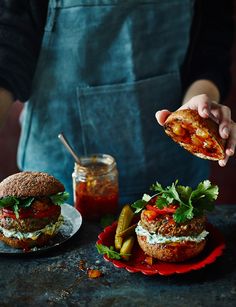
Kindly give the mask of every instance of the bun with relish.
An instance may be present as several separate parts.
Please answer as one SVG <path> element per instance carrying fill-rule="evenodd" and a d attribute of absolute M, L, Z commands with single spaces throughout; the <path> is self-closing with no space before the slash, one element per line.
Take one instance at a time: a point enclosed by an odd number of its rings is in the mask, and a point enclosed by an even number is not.
<path fill-rule="evenodd" d="M 205 119 L 200 116 L 196 110 L 186 109 L 178 110 L 172 113 L 167 119 L 164 125 L 164 129 L 167 135 L 171 137 L 174 141 L 193 154 L 201 158 L 212 160 L 223 160 L 225 155 L 224 152 L 225 140 L 221 138 L 218 131 L 219 127 L 217 123 L 210 118 Z"/>

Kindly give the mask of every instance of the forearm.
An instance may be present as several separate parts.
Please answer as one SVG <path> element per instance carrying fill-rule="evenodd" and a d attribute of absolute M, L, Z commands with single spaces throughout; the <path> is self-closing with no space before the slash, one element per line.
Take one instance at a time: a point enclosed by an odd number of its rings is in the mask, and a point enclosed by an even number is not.
<path fill-rule="evenodd" d="M 185 94 L 183 100 L 183 104 L 185 104 L 187 102 L 193 97 L 198 95 L 205 94 L 208 96 L 211 101 L 219 102 L 220 100 L 220 93 L 217 87 L 212 81 L 208 80 L 197 80 L 190 85 Z"/>

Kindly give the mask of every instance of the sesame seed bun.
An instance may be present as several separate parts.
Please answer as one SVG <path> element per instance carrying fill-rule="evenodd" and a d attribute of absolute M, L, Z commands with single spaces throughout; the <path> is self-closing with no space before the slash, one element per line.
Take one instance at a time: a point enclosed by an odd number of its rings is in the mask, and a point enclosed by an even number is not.
<path fill-rule="evenodd" d="M 28 171 L 24 172 L 20 172 L 12 175 L 4 179 L 0 184 L 0 198 L 9 196 L 13 196 L 21 198 L 32 197 L 30 196 L 39 197 L 48 196 L 56 194 L 65 190 L 64 185 L 58 180 L 51 175 L 41 172 L 31 172 Z"/>
<path fill-rule="evenodd" d="M 212 160 L 223 160 L 225 155 L 224 151 L 225 143 L 226 141 L 220 137 L 219 132 L 219 128 L 218 124 L 209 118 L 206 119 L 201 117 L 196 110 L 186 109 L 178 110 L 172 113 L 167 119 L 164 125 L 164 129 L 167 135 L 171 137 L 174 141 L 193 154 L 200 158 Z"/>

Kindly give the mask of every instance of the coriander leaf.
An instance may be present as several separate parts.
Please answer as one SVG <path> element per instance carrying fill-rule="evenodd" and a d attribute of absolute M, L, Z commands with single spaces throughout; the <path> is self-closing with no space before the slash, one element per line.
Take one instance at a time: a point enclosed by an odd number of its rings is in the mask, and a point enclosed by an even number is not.
<path fill-rule="evenodd" d="M 199 183 L 197 187 L 192 193 L 191 198 L 195 200 L 205 197 L 207 200 L 212 201 L 217 199 L 219 193 L 219 189 L 218 186 L 214 185 L 211 185 L 211 183 L 209 180 L 205 180 L 205 181 Z"/>
<path fill-rule="evenodd" d="M 160 196 L 161 197 L 158 197 L 155 203 L 159 209 L 163 209 L 165 207 L 169 204 L 168 200 L 164 197 Z"/>
<path fill-rule="evenodd" d="M 177 180 L 174 184 L 173 182 L 171 187 L 169 187 L 169 191 L 170 191 L 173 197 L 173 198 L 172 202 L 174 199 L 176 200 L 180 202 L 181 202 L 180 197 L 176 188 L 176 185 L 178 181 Z"/>
<path fill-rule="evenodd" d="M 121 253 L 116 252 L 113 247 L 110 247 L 110 248 L 104 245 L 100 244 L 96 244 L 96 247 L 99 254 L 103 254 L 108 255 L 106 256 L 112 259 L 116 259 L 118 260 L 122 258 L 120 254 Z"/>
<path fill-rule="evenodd" d="M 163 192 L 163 189 L 161 184 L 157 182 L 151 186 L 150 189 L 151 190 L 157 192 Z"/>
<path fill-rule="evenodd" d="M 62 205 L 63 204 L 67 201 L 69 197 L 69 193 L 67 192 L 61 192 L 59 193 L 58 193 L 54 195 L 50 196 L 50 198 L 54 204 L 58 205 Z"/>
<path fill-rule="evenodd" d="M 145 200 L 141 199 L 142 200 L 138 200 L 131 205 L 132 208 L 136 209 L 134 213 L 138 213 L 142 211 L 145 207 L 147 203 Z"/>
<path fill-rule="evenodd" d="M 20 207 L 26 208 L 30 207 L 30 206 L 34 200 L 36 198 L 32 197 L 28 197 L 28 198 L 20 200 Z"/>
<path fill-rule="evenodd" d="M 180 197 L 180 200 L 181 198 L 183 202 L 184 201 L 188 202 L 188 200 L 192 192 L 192 188 L 188 186 L 186 186 L 178 185 L 176 188 L 178 193 Z"/>
<path fill-rule="evenodd" d="M 176 223 L 180 223 L 184 222 L 189 219 L 192 219 L 193 217 L 193 207 L 185 208 L 187 207 L 181 206 L 180 206 L 173 215 L 173 217 Z"/>
<path fill-rule="evenodd" d="M 12 206 L 17 202 L 19 202 L 17 198 L 13 196 L 9 196 L 5 197 L 1 199 L 0 200 L 0 208 L 9 207 L 7 206 Z"/>

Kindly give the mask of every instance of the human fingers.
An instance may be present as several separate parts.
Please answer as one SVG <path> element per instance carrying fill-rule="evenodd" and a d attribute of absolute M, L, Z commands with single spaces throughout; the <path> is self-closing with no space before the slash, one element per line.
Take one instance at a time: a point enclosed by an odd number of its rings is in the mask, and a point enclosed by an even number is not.
<path fill-rule="evenodd" d="M 234 133 L 234 125 L 231 118 L 231 111 L 229 107 L 224 105 L 219 105 L 219 111 L 218 109 L 219 115 L 219 132 L 220 136 L 224 139 L 226 139 L 228 138 L 230 134 Z"/>
<path fill-rule="evenodd" d="M 157 111 L 155 115 L 156 118 L 158 123 L 162 126 L 163 126 L 167 118 L 171 113 L 170 111 L 166 110 L 159 110 L 161 111 Z"/>
<path fill-rule="evenodd" d="M 225 157 L 224 159 L 219 161 L 219 165 L 223 167 L 224 166 L 227 164 L 229 158 L 234 155 L 236 146 L 236 123 L 232 121 L 231 124 L 230 134 L 225 147 Z"/>
<path fill-rule="evenodd" d="M 200 116 L 204 118 L 205 118 L 209 117 L 210 109 L 210 100 L 208 96 L 209 95 L 203 94 L 199 95 L 197 95 L 192 97 L 189 101 L 182 105 L 179 109 L 190 109 L 197 110 Z"/>

